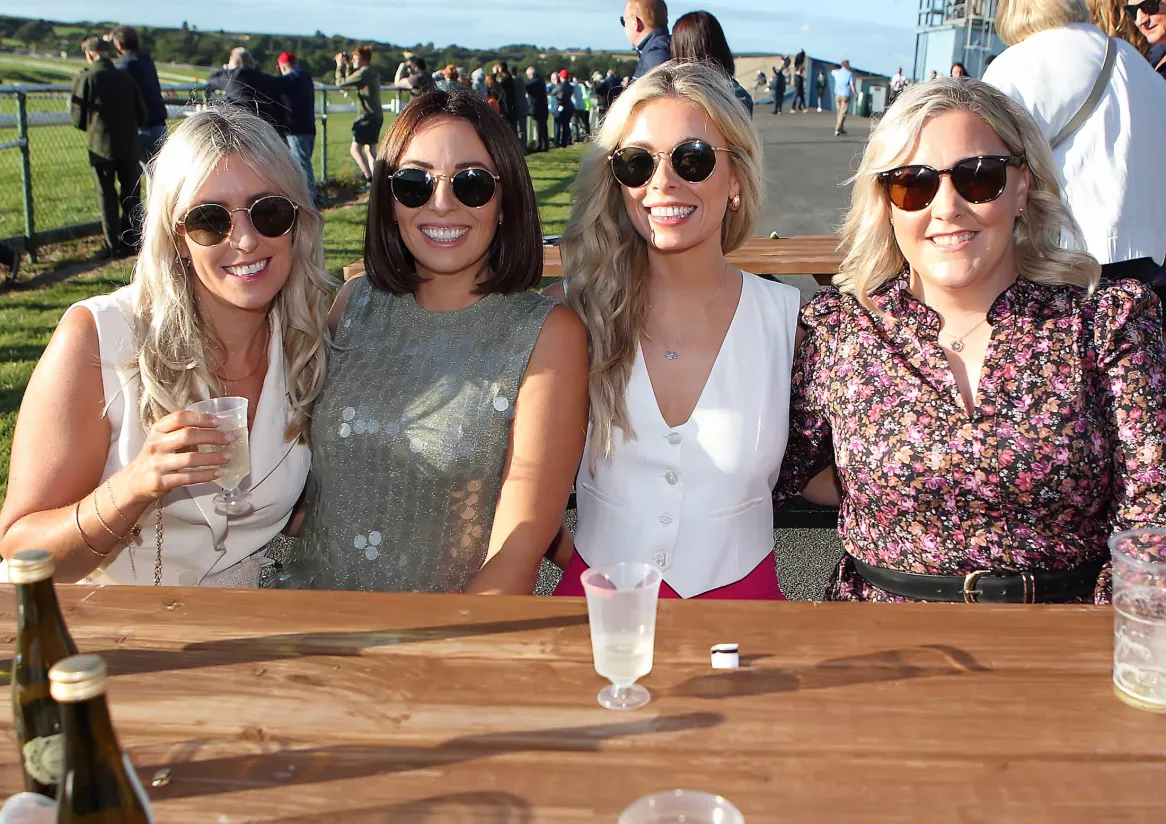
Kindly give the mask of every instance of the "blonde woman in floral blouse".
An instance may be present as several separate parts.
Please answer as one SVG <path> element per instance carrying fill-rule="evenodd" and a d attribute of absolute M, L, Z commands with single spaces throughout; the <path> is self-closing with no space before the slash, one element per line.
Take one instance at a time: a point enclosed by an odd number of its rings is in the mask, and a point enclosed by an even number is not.
<path fill-rule="evenodd" d="M 1080 233 L 1061 199 L 1049 147 L 1029 114 L 996 90 L 976 81 L 947 79 L 907 90 L 875 130 L 855 181 L 852 206 L 842 231 L 849 252 L 832 289 L 821 291 L 802 311 L 804 341 L 794 365 L 789 443 L 778 490 L 799 490 L 821 468 L 835 464 L 842 498 L 839 529 L 846 553 L 827 586 L 827 599 L 1031 602 L 1109 600 L 1107 537 L 1119 529 L 1166 524 L 1164 457 L 1166 378 L 1159 299 L 1137 282 L 1099 283 L 1099 264 L 1065 245 L 1080 245 Z"/>

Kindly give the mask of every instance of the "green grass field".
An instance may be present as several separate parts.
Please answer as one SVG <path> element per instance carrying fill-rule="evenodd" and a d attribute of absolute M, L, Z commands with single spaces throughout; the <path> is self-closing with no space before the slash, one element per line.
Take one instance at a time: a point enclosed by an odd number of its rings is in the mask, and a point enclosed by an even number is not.
<path fill-rule="evenodd" d="M 34 219 L 37 232 L 99 220 L 99 207 L 88 158 L 86 134 L 69 125 L 30 127 L 29 136 Z M 330 114 L 326 124 L 319 124 L 314 160 L 317 177 L 321 174 L 321 156 L 324 150 L 323 131 L 327 130 L 328 176 L 330 180 L 350 183 L 356 179 L 357 169 L 349 154 L 354 113 Z M 14 149 L 0 150 L 0 238 L 24 233 L 23 194 L 20 151 Z M 68 95 L 59 94 L 30 96 L 28 108 L 30 114 L 47 112 L 66 113 L 68 109 Z M 6 122 L 4 116 L 16 116 L 16 100 L 13 96 L 0 95 L 0 123 Z M 16 141 L 19 134 L 15 128 L 0 128 L 0 144 Z M 173 118 L 168 122 L 172 128 L 178 125 L 179 120 Z"/>
<path fill-rule="evenodd" d="M 0 505 L 5 497 L 11 440 L 23 392 L 34 367 L 65 309 L 75 301 L 114 290 L 128 281 L 132 269 L 128 262 L 111 264 L 81 278 L 42 288 L 0 293 Z M 577 147 L 529 156 L 528 162 L 538 199 L 544 234 L 562 233 L 569 211 L 569 188 L 574 178 L 584 147 Z M 361 258 L 367 207 L 362 203 L 326 210 L 324 240 L 327 269 L 339 279 L 342 266 Z M 347 155 L 348 142 L 346 137 L 329 147 L 330 163 L 336 163 L 338 171 L 351 177 L 356 167 Z M 4 196 L 3 183 L 0 179 L 0 197 Z M 330 129 L 337 128 L 337 122 L 330 122 Z M 0 235 L 4 234 L 4 224 L 0 223 Z"/>

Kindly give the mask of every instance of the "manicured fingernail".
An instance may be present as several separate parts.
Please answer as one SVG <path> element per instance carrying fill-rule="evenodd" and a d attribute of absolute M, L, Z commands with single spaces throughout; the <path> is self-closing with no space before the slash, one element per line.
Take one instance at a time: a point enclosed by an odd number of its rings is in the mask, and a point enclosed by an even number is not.
<path fill-rule="evenodd" d="M 229 443 L 233 442 L 236 438 L 235 434 L 227 432 L 229 433 L 225 433 L 225 438 L 228 444 Z"/>
<path fill-rule="evenodd" d="M 218 477 L 222 475 L 223 471 L 222 469 L 215 469 L 211 470 L 213 477 Z"/>

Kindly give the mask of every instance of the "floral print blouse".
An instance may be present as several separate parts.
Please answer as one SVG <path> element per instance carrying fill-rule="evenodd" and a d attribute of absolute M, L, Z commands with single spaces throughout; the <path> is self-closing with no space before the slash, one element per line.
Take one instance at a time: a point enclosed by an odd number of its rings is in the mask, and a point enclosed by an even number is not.
<path fill-rule="evenodd" d="M 822 290 L 801 311 L 805 337 L 794 363 L 788 449 L 775 496 L 797 494 L 810 478 L 833 462 L 843 491 L 838 530 L 846 552 L 827 586 L 827 599 L 894 601 L 900 599 L 867 583 L 855 569 L 851 556 L 875 566 L 925 574 L 954 575 L 1001 566 L 1032 570 L 1063 570 L 1108 559 L 1107 539 L 1114 531 L 1166 523 L 1166 368 L 1159 300 L 1135 280 L 1104 284 L 1092 295 L 1077 287 L 1017 281 L 998 297 L 987 314 L 992 333 L 978 387 L 977 407 L 968 415 L 938 338 L 940 317 L 911 294 L 904 274 L 871 296 L 880 318 L 834 288 Z M 1108 565 L 1094 590 L 1100 604 L 1110 598 Z"/>

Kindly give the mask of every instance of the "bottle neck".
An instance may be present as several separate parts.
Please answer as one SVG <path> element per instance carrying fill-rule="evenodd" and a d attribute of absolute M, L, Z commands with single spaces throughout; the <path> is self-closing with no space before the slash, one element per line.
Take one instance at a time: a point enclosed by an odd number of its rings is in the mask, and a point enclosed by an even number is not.
<path fill-rule="evenodd" d="M 104 788 L 125 784 L 125 766 L 109 712 L 106 696 L 102 694 L 86 701 L 60 703 L 62 733 L 65 739 L 65 775 L 69 777 L 62 795 L 62 800 L 69 796 L 75 812 L 85 812 L 87 807 Z"/>
<path fill-rule="evenodd" d="M 36 583 L 15 585 L 17 612 L 18 637 L 35 643 L 37 651 L 33 658 L 43 659 L 43 667 L 46 669 L 60 659 L 77 653 L 77 648 L 69 633 L 63 617 L 52 580 L 48 579 Z"/>

